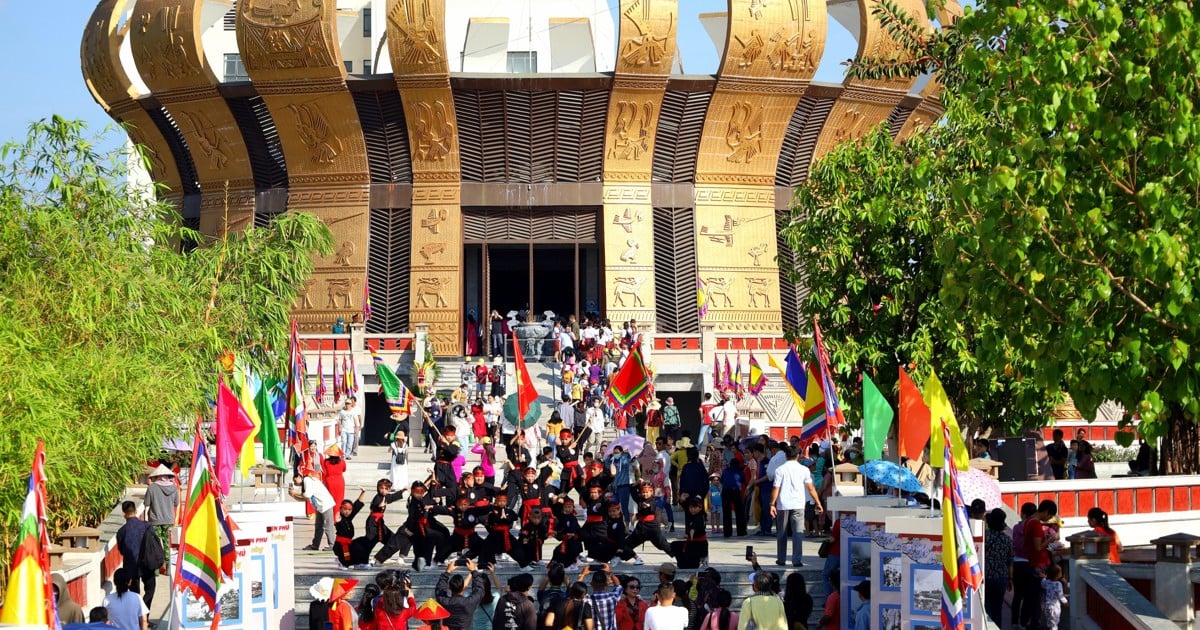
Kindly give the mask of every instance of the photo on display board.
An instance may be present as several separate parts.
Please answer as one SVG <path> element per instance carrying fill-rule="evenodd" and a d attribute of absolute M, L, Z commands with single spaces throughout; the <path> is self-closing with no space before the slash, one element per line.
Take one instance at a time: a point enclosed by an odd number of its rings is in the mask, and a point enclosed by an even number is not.
<path fill-rule="evenodd" d="M 902 630 L 902 620 L 901 609 L 899 605 L 884 604 L 879 606 L 879 615 L 878 628 L 881 630 Z"/>
<path fill-rule="evenodd" d="M 937 623 L 928 621 L 912 621 L 909 630 L 942 630 L 941 622 Z"/>
<path fill-rule="evenodd" d="M 936 615 L 940 614 L 941 606 L 943 569 L 941 565 L 927 564 L 913 564 L 910 568 L 911 598 L 911 614 Z"/>
<path fill-rule="evenodd" d="M 871 567 L 872 543 L 870 538 L 849 538 L 848 543 L 850 552 L 849 563 L 849 576 L 850 580 L 869 579 L 871 576 Z"/>
<path fill-rule="evenodd" d="M 884 552 L 880 554 L 881 576 L 879 583 L 879 587 L 880 591 L 900 591 L 903 577 L 902 560 L 900 552 Z"/>

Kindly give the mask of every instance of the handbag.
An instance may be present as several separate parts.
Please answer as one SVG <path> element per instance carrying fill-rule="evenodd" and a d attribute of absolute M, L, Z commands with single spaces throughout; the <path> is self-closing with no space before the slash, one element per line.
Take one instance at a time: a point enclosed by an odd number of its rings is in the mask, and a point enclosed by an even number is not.
<path fill-rule="evenodd" d="M 828 558 L 832 547 L 832 540 L 824 540 L 820 545 L 818 549 L 817 555 L 821 558 Z"/>

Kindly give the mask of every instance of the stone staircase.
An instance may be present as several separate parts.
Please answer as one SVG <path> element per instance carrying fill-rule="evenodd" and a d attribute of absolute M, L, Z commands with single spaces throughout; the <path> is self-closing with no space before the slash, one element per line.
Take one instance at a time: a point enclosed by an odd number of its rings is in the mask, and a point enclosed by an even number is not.
<path fill-rule="evenodd" d="M 409 569 L 418 603 L 432 597 L 435 584 L 441 573 L 441 569 L 428 569 L 418 572 L 412 570 L 411 564 L 401 566 L 389 563 L 383 567 L 359 571 L 342 569 L 336 562 L 331 552 L 307 552 L 298 550 L 310 542 L 313 534 L 312 521 L 299 518 L 296 522 L 294 586 L 296 602 L 297 628 L 307 627 L 307 613 L 310 600 L 309 587 L 323 577 L 345 577 L 361 580 L 351 597 L 355 604 L 361 593 L 361 586 L 370 581 L 384 568 Z M 727 539 L 710 533 L 709 564 L 722 573 L 722 587 L 733 593 L 735 606 L 752 593 L 749 577 L 750 568 L 745 559 L 745 546 L 752 545 L 757 549 L 764 569 L 780 572 L 782 581 L 785 568 L 773 564 L 775 545 L 774 539 L 759 537 L 735 537 Z M 358 487 L 366 488 L 369 501 L 377 480 L 388 475 L 389 467 L 386 447 L 362 446 L 359 456 L 351 461 L 346 474 L 346 495 L 350 498 L 357 496 Z M 657 570 L 660 564 L 671 559 L 651 545 L 645 545 L 636 551 L 645 561 L 645 565 L 621 564 L 614 570 L 620 575 L 636 575 L 645 584 L 657 584 Z M 819 617 L 823 595 L 820 572 L 823 561 L 815 556 L 818 543 L 810 540 L 805 543 L 805 566 L 798 570 L 804 575 L 810 591 L 817 600 L 812 621 Z M 410 479 L 424 478 L 431 464 L 429 456 L 416 447 L 410 450 Z M 503 583 L 521 570 L 513 563 L 502 563 L 495 568 L 498 579 Z M 387 513 L 387 523 L 395 530 L 405 518 L 402 502 Z M 690 579 L 695 571 L 679 570 L 677 579 Z M 544 549 L 546 559 L 557 542 L 551 539 Z M 544 574 L 545 569 L 534 569 L 535 586 Z M 681 534 L 680 527 L 676 533 L 667 533 L 668 540 L 677 540 Z M 365 516 L 360 513 L 357 529 L 361 533 Z M 568 579 L 574 580 L 577 574 L 569 572 Z M 676 517 L 682 524 L 682 515 L 676 510 Z"/>

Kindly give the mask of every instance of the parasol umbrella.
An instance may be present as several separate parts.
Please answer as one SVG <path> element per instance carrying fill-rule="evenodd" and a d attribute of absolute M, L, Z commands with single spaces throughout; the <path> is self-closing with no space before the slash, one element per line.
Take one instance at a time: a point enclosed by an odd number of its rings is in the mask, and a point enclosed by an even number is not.
<path fill-rule="evenodd" d="M 503 410 L 505 418 L 520 430 L 534 426 L 539 420 L 541 413 L 541 406 L 539 402 L 535 400 L 531 402 L 528 412 L 525 417 L 518 422 L 517 417 L 519 412 L 518 407 L 518 396 L 512 395 L 507 398 L 503 405 Z"/>
<path fill-rule="evenodd" d="M 982 499 L 988 509 L 1004 508 L 999 482 L 983 471 L 975 468 L 969 468 L 965 471 L 959 472 L 957 476 L 958 485 L 965 504 L 969 505 L 976 499 Z"/>
<path fill-rule="evenodd" d="M 192 444 L 179 438 L 167 438 L 162 441 L 162 450 L 167 451 L 191 452 L 193 449 Z"/>
<path fill-rule="evenodd" d="M 874 460 L 859 466 L 859 470 L 864 476 L 880 485 L 895 488 L 912 493 L 927 493 L 928 491 L 911 471 L 894 462 L 886 460 Z"/>
<path fill-rule="evenodd" d="M 611 455 L 616 446 L 621 446 L 626 453 L 636 454 L 641 452 L 644 448 L 645 444 L 645 438 L 632 434 L 625 434 L 618 437 L 612 442 L 607 445 L 604 454 L 606 457 Z"/>

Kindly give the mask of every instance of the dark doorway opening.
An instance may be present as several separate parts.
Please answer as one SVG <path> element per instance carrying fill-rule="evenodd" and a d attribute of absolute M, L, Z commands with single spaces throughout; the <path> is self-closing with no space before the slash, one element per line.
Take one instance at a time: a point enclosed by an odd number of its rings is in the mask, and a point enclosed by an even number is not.
<path fill-rule="evenodd" d="M 577 297 L 579 292 L 575 277 L 575 251 L 574 247 L 533 246 L 534 291 L 532 308 L 539 315 L 546 311 L 552 311 L 560 317 L 578 313 Z M 493 293 L 494 298 L 499 294 Z"/>
<path fill-rule="evenodd" d="M 528 246 L 523 245 L 514 247 L 498 246 L 489 246 L 487 250 L 490 267 L 488 293 L 490 300 L 490 309 L 499 311 L 502 316 L 511 310 L 524 310 L 529 302 L 531 277 L 529 272 L 530 258 Z"/>

